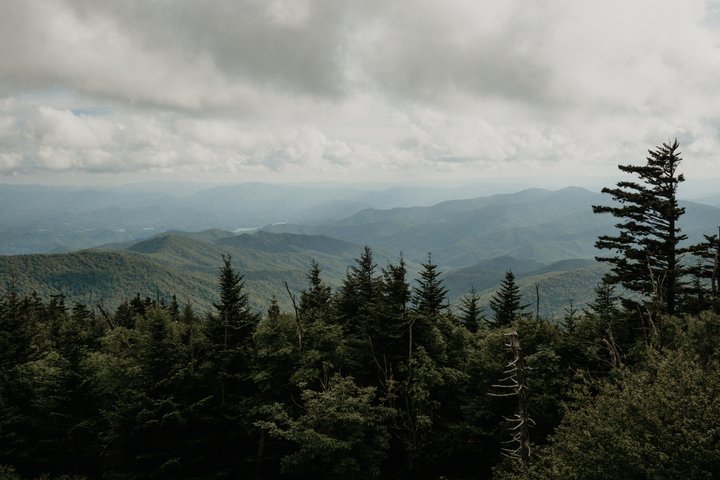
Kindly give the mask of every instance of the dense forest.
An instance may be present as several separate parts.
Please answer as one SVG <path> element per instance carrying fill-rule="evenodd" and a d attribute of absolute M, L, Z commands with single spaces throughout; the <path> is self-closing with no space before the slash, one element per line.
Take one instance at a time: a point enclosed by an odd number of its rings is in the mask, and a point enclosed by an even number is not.
<path fill-rule="evenodd" d="M 596 287 L 594 300 L 583 310 L 568 304 L 562 322 L 549 321 L 522 302 L 514 274 L 509 271 L 486 307 L 474 291 L 468 292 L 457 309 L 450 308 L 439 268 L 428 254 L 416 279 L 410 279 L 403 258 L 379 267 L 369 246 L 360 252 L 338 289 L 328 287 L 318 263 L 309 264 L 304 289 L 276 292 L 290 299 L 291 309 L 282 312 L 275 299 L 260 313 L 249 304 L 243 276 L 229 256 L 220 257 L 214 308 L 201 312 L 193 305 L 137 295 L 110 312 L 101 305 L 66 304 L 62 294 L 44 298 L 8 284 L 0 301 L 0 479 L 220 479 L 259 478 L 507 479 L 710 478 L 720 469 L 720 296 L 718 292 L 718 235 L 709 235 L 699 244 L 688 246 L 676 222 L 684 212 L 676 200 L 679 158 L 677 141 L 652 150 L 645 165 L 619 167 L 637 178 L 603 190 L 614 202 L 593 207 L 596 213 L 617 217 L 617 235 L 601 235 L 596 244 L 611 271 Z"/>

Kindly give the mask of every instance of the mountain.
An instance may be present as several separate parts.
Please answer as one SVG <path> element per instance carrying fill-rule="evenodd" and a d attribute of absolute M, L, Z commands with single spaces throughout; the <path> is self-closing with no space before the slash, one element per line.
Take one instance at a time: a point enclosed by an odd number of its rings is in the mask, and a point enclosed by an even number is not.
<path fill-rule="evenodd" d="M 720 207 L 720 193 L 715 194 L 701 197 L 695 199 L 696 202 L 712 206 L 719 207 Z"/>
<path fill-rule="evenodd" d="M 60 293 L 65 294 L 69 303 L 79 301 L 92 306 L 100 303 L 112 307 L 138 294 L 168 300 L 174 293 L 181 303 L 190 302 L 201 309 L 210 309 L 217 298 L 216 279 L 223 254 L 232 256 L 234 266 L 244 277 L 252 306 L 258 309 L 266 308 L 272 296 L 276 295 L 282 308 L 289 311 L 292 306 L 285 292 L 285 281 L 293 293 L 306 287 L 306 273 L 313 259 L 321 265 L 323 278 L 330 286 L 337 287 L 341 284 L 348 266 L 352 264 L 362 248 L 357 245 L 327 237 L 265 232 L 238 235 L 218 230 L 200 232 L 168 232 L 119 248 L 115 245 L 103 250 L 95 249 L 67 253 L 0 256 L 0 285 L 13 285 L 22 292 L 34 291 L 45 297 Z M 480 293 L 483 302 L 487 302 L 508 270 L 515 271 L 525 300 L 534 304 L 534 283 L 540 283 L 543 315 L 560 315 L 571 297 L 577 305 L 592 299 L 592 288 L 602 274 L 602 268 L 586 260 L 565 260 L 552 265 L 543 265 L 533 261 L 504 256 L 483 261 L 477 265 L 448 272 L 444 277 L 451 301 L 455 302 L 473 287 Z M 420 266 L 408 261 L 408 278 L 413 284 Z M 376 251 L 375 258 L 380 268 L 392 259 Z"/>
<path fill-rule="evenodd" d="M 533 312 L 536 306 L 536 283 L 539 289 L 541 315 L 547 318 L 560 318 L 572 302 L 575 308 L 581 308 L 594 299 L 594 288 L 608 270 L 607 266 L 588 259 L 569 259 L 538 267 L 534 262 L 503 256 L 481 262 L 477 265 L 450 271 L 443 278 L 450 300 L 456 302 L 473 288 L 479 295 L 481 304 L 486 306 L 485 315 L 491 317 L 492 313 L 487 305 L 503 279 L 506 271 L 511 270 L 515 273 L 523 303 L 530 305 Z M 522 268 L 511 268 L 514 265 Z M 534 269 L 528 269 L 532 264 Z"/>
<path fill-rule="evenodd" d="M 216 228 L 232 231 L 249 230 L 276 223 L 315 224 L 343 219 L 367 208 L 385 208 L 429 205 L 452 198 L 469 198 L 496 191 L 500 187 L 480 184 L 461 187 L 428 187 L 373 185 L 349 188 L 345 185 L 330 184 L 302 185 L 288 185 L 253 183 L 219 186 L 179 183 L 149 183 L 107 187 L 72 187 L 0 184 L 0 254 L 20 254 L 70 251 L 110 243 L 122 243 L 145 238 L 169 230 L 194 231 Z"/>
<path fill-rule="evenodd" d="M 576 187 L 570 187 L 555 191 L 532 189 L 512 194 L 502 194 L 471 199 L 449 201 L 426 207 L 398 208 L 384 210 L 368 209 L 342 220 L 318 225 L 277 225 L 265 227 L 266 231 L 325 235 L 335 238 L 366 244 L 391 252 L 403 252 L 407 259 L 419 262 L 431 251 L 434 262 L 448 269 L 460 268 L 504 255 L 531 260 L 544 264 L 570 258 L 592 258 L 597 254 L 594 245 L 598 235 L 615 233 L 616 219 L 608 215 L 594 215 L 591 208 L 592 204 L 607 204 L 610 200 L 607 196 Z M 681 202 L 687 211 L 680 224 L 692 241 L 699 240 L 702 233 L 713 232 L 714 226 L 720 223 L 720 208 L 689 202 Z"/>
<path fill-rule="evenodd" d="M 591 260 L 597 254 L 593 245 L 599 234 L 614 233 L 615 218 L 592 214 L 591 205 L 608 203 L 606 196 L 576 187 L 553 191 L 533 188 L 512 194 L 502 194 L 441 202 L 433 205 L 382 209 L 368 207 L 344 218 L 317 223 L 285 223 L 270 225 L 253 233 L 237 234 L 222 225 L 237 224 L 234 220 L 223 220 L 224 224 L 212 224 L 233 209 L 272 219 L 287 218 L 308 218 L 299 213 L 310 205 L 328 205 L 340 189 L 326 188 L 321 195 L 308 187 L 290 186 L 279 188 L 285 194 L 272 202 L 261 201 L 273 188 L 262 184 L 187 190 L 179 197 L 164 191 L 153 195 L 144 191 L 89 191 L 43 187 L 36 199 L 21 188 L 19 195 L 10 188 L 0 188 L 0 198 L 15 198 L 11 206 L 18 212 L 0 212 L 0 219 L 17 218 L 19 212 L 33 211 L 60 197 L 65 209 L 75 205 L 79 210 L 72 216 L 55 218 L 51 229 L 37 225 L 27 244 L 7 243 L 8 238 L 23 239 L 22 230 L 0 230 L 0 251 L 53 247 L 60 251 L 82 240 L 106 244 L 100 248 L 64 254 L 0 256 L 0 286 L 14 278 L 21 289 L 49 293 L 61 291 L 91 304 L 99 299 L 113 303 L 135 294 L 168 296 L 174 294 L 208 308 L 214 298 L 215 279 L 223 255 L 232 255 L 234 267 L 244 275 L 253 304 L 265 307 L 274 293 L 284 307 L 289 307 L 284 282 L 297 292 L 305 286 L 305 273 L 314 259 L 322 266 L 324 277 L 332 285 L 338 285 L 365 243 L 373 248 L 380 268 L 402 252 L 408 264 L 409 278 L 414 278 L 429 253 L 445 274 L 452 301 L 467 293 L 471 287 L 489 297 L 508 269 L 516 273 L 525 294 L 534 300 L 534 283 L 541 285 L 541 302 L 547 302 L 547 311 L 556 314 L 571 299 L 578 304 L 587 299 L 604 269 Z M 713 233 L 720 222 L 720 208 L 689 202 L 680 203 L 687 209 L 680 225 L 693 242 L 705 233 Z M 192 216 L 203 212 L 198 205 L 206 205 L 204 222 L 214 227 L 189 233 L 175 227 L 157 235 L 154 226 L 140 228 L 144 217 L 173 212 L 161 221 L 171 225 L 185 212 L 184 221 L 193 224 Z M 140 211 L 134 230 L 108 228 L 115 222 L 124 223 L 123 215 L 131 215 L 134 210 Z M 372 201 L 369 192 L 345 192 L 343 199 L 359 204 Z M 377 198 L 410 198 L 408 192 L 386 190 L 375 193 Z M 94 215 L 102 215 L 102 227 L 66 232 L 87 224 Z M 121 203 L 114 207 L 106 193 Z M 155 202 L 149 213 L 144 209 L 148 202 Z"/>
<path fill-rule="evenodd" d="M 189 272 L 182 272 L 159 261 L 129 252 L 115 252 L 90 250 L 59 254 L 42 254 L 11 256 L 0 256 L 0 285 L 7 286 L 13 284 L 19 291 L 27 293 L 34 291 L 45 297 L 63 293 L 70 302 L 80 301 L 92 306 L 98 303 L 116 306 L 124 299 L 132 298 L 137 293 L 154 298 L 159 294 L 165 299 L 175 293 L 181 301 L 189 300 L 199 305 L 209 306 L 214 297 L 213 285 L 202 276 Z"/>
<path fill-rule="evenodd" d="M 92 305 L 102 302 L 113 306 L 137 293 L 146 296 L 169 299 L 174 293 L 181 302 L 190 301 L 201 308 L 211 308 L 216 298 L 216 279 L 223 255 L 231 255 L 235 269 L 244 275 L 251 302 L 257 308 L 266 308 L 274 293 L 283 307 L 290 309 L 290 302 L 285 293 L 285 281 L 295 293 L 306 286 L 306 274 L 313 260 L 317 261 L 323 270 L 323 279 L 336 287 L 344 276 L 346 268 L 361 251 L 361 247 L 350 243 L 325 237 L 261 232 L 254 234 L 236 234 L 219 230 L 209 230 L 200 232 L 168 232 L 128 245 L 111 245 L 102 249 L 95 249 L 59 254 L 39 254 L 8 256 L 0 256 L 0 285 L 14 284 L 23 292 L 37 291 L 41 295 L 64 293 L 70 301 L 79 301 Z"/>

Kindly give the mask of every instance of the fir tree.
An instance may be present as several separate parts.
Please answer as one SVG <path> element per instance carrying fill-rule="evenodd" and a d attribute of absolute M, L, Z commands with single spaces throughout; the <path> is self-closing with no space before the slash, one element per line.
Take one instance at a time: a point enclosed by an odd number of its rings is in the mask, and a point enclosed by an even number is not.
<path fill-rule="evenodd" d="M 483 314 L 483 310 L 479 303 L 479 296 L 473 285 L 469 294 L 461 299 L 459 309 L 461 314 L 459 318 L 460 322 L 471 332 L 476 332 L 481 321 L 484 319 Z"/>
<path fill-rule="evenodd" d="M 418 286 L 414 288 L 412 301 L 416 312 L 423 315 L 431 316 L 438 315 L 448 307 L 446 300 L 447 290 L 444 286 L 438 270 L 437 265 L 432 262 L 431 256 L 428 252 L 427 261 L 420 265 L 424 268 L 419 272 Z"/>
<path fill-rule="evenodd" d="M 307 274 L 309 285 L 307 289 L 302 291 L 300 295 L 299 310 L 299 314 L 303 317 L 315 314 L 326 315 L 330 307 L 330 302 L 332 295 L 331 288 L 324 283 L 321 277 L 321 269 L 318 263 L 313 260 L 310 269 Z"/>
<path fill-rule="evenodd" d="M 490 307 L 494 314 L 494 325 L 498 327 L 505 327 L 510 325 L 522 316 L 527 314 L 526 310 L 529 304 L 521 304 L 521 296 L 518 287 L 515 282 L 515 277 L 512 271 L 507 271 L 498 291 L 490 300 Z"/>
<path fill-rule="evenodd" d="M 686 271 L 679 261 L 684 249 L 679 247 L 679 243 L 686 239 L 678 226 L 678 221 L 685 209 L 678 206 L 677 191 L 679 183 L 684 181 L 683 175 L 676 172 L 681 161 L 677 140 L 670 144 L 664 144 L 650 151 L 645 165 L 618 165 L 621 171 L 638 176 L 640 181 L 619 181 L 616 188 L 603 188 L 602 192 L 610 195 L 619 206 L 593 205 L 593 213 L 608 213 L 619 219 L 617 235 L 600 235 L 596 244 L 596 248 L 612 251 L 614 255 L 596 257 L 600 261 L 608 262 L 612 268 L 612 280 L 630 291 L 643 295 L 649 304 L 657 304 L 662 313 L 675 314 L 677 307 L 677 302 L 683 287 L 682 278 Z"/>
<path fill-rule="evenodd" d="M 257 390 L 253 380 L 252 369 L 255 351 L 253 337 L 260 317 L 251 310 L 244 287 L 243 277 L 234 270 L 229 256 L 224 256 L 218 279 L 220 300 L 215 306 L 217 314 L 207 316 L 206 329 L 208 361 L 204 365 L 206 386 L 214 401 L 208 414 L 210 422 L 209 427 L 213 433 L 213 440 L 207 442 L 208 454 L 222 475 L 243 476 L 251 470 L 250 459 L 255 457 L 256 447 L 251 407 L 254 403 Z"/>

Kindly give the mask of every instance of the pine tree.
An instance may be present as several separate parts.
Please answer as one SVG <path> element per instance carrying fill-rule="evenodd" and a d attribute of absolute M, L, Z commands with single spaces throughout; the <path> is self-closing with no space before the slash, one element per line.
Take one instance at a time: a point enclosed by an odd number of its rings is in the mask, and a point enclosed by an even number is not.
<path fill-rule="evenodd" d="M 404 258 L 401 254 L 397 264 L 390 264 L 382 270 L 383 288 L 383 295 L 385 307 L 394 314 L 401 317 L 405 316 L 407 306 L 411 299 L 411 290 L 407 280 L 407 270 Z"/>
<path fill-rule="evenodd" d="M 330 302 L 332 295 L 331 288 L 324 283 L 321 277 L 321 269 L 318 263 L 313 260 L 310 269 L 307 274 L 307 278 L 309 283 L 309 287 L 301 292 L 299 305 L 298 307 L 300 316 L 304 317 L 312 315 L 327 315 L 330 307 Z"/>
<path fill-rule="evenodd" d="M 697 313 L 702 310 L 712 308 L 716 311 L 720 311 L 720 278 L 720 242 L 717 235 L 704 235 L 704 241 L 689 247 L 689 251 L 696 257 L 698 261 L 694 266 L 689 269 L 694 278 L 694 283 L 693 287 L 689 293 L 695 297 L 689 300 L 695 311 L 691 313 Z"/>
<path fill-rule="evenodd" d="M 681 161 L 677 140 L 670 144 L 664 144 L 650 151 L 645 165 L 619 165 L 619 170 L 638 176 L 640 181 L 619 181 L 616 188 L 603 188 L 602 192 L 610 195 L 619 206 L 593 205 L 593 213 L 609 213 L 620 220 L 616 225 L 618 235 L 600 235 L 595 245 L 600 249 L 613 251 L 615 255 L 596 257 L 600 261 L 611 264 L 613 281 L 631 291 L 643 295 L 650 304 L 657 304 L 663 313 L 676 314 L 678 300 L 683 288 L 682 278 L 686 271 L 678 261 L 685 249 L 679 247 L 679 243 L 686 239 L 678 226 L 678 221 L 685 209 L 678 206 L 677 191 L 679 183 L 684 181 L 683 175 L 676 172 Z"/>
<path fill-rule="evenodd" d="M 251 407 L 254 403 L 257 388 L 253 381 L 252 369 L 255 352 L 253 337 L 260 317 L 248 305 L 248 296 L 244 289 L 243 277 L 233 269 L 230 256 L 223 256 L 223 262 L 218 279 L 220 300 L 215 306 L 217 314 L 208 316 L 205 329 L 208 356 L 204 374 L 207 389 L 214 401 L 208 414 L 211 419 L 209 427 L 213 433 L 213 441 L 209 441 L 206 446 L 218 469 L 235 476 L 242 476 L 251 470 L 251 464 L 248 460 L 255 457 L 256 446 Z"/>
<path fill-rule="evenodd" d="M 361 319 L 367 321 L 372 309 L 379 303 L 381 291 L 381 279 L 376 273 L 377 266 L 374 261 L 371 247 L 365 246 L 359 258 L 355 259 L 355 265 L 349 267 L 347 274 L 339 293 L 338 304 L 338 313 L 345 322 L 356 323 Z"/>
<path fill-rule="evenodd" d="M 382 271 L 382 300 L 379 315 L 381 319 L 379 323 L 380 331 L 374 341 L 374 347 L 377 360 L 383 375 L 388 378 L 398 371 L 398 366 L 407 359 L 409 318 L 408 305 L 411 298 L 411 289 L 407 279 L 407 271 L 404 258 L 401 254 L 396 264 L 389 263 Z"/>
<path fill-rule="evenodd" d="M 431 254 L 428 253 L 426 262 L 420 265 L 424 268 L 419 272 L 418 286 L 414 288 L 412 301 L 416 312 L 423 315 L 431 316 L 438 315 L 448 307 L 446 300 L 447 292 L 447 288 L 443 286 L 443 283 L 436 265 L 432 261 Z"/>
<path fill-rule="evenodd" d="M 479 303 L 479 296 L 473 285 L 469 294 L 460 300 L 461 303 L 459 309 L 461 314 L 459 320 L 470 332 L 476 332 L 481 321 L 484 319 L 483 314 L 483 310 Z"/>
<path fill-rule="evenodd" d="M 526 310 L 529 304 L 521 304 L 521 296 L 518 287 L 515 282 L 515 277 L 512 271 L 507 271 L 498 291 L 490 300 L 490 307 L 494 313 L 494 325 L 498 327 L 505 327 L 510 325 L 522 316 L 527 314 Z"/>
<path fill-rule="evenodd" d="M 369 384 L 375 380 L 377 376 L 372 350 L 373 342 L 378 338 L 378 334 L 382 329 L 380 311 L 382 303 L 382 281 L 380 276 L 376 274 L 377 266 L 374 261 L 372 251 L 369 247 L 365 246 L 359 258 L 355 259 L 355 264 L 349 268 L 342 286 L 337 297 L 337 319 L 342 327 L 345 351 L 343 355 L 347 358 L 351 370 L 356 379 L 363 384 Z"/>

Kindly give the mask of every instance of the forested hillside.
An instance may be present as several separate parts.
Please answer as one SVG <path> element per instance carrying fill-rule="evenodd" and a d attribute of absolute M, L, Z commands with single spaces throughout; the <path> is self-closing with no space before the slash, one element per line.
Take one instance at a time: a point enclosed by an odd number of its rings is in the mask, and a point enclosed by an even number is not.
<path fill-rule="evenodd" d="M 211 230 L 197 233 L 169 232 L 142 241 L 110 246 L 101 250 L 86 250 L 62 254 L 0 256 L 0 285 L 13 283 L 24 292 L 34 291 L 44 296 L 63 294 L 71 302 L 77 301 L 93 306 L 99 303 L 114 307 L 138 294 L 167 302 L 174 295 L 183 302 L 191 302 L 200 310 L 211 308 L 215 298 L 215 281 L 218 269 L 218 260 L 224 255 L 232 255 L 236 266 L 244 272 L 251 305 L 258 310 L 264 308 L 273 296 L 283 294 L 285 281 L 296 291 L 302 288 L 306 270 L 313 260 L 322 264 L 332 284 L 337 286 L 344 275 L 346 266 L 360 250 L 359 246 L 321 236 L 309 236 L 263 233 L 238 235 L 220 230 Z M 285 293 L 280 299 L 284 307 L 290 308 L 289 299 Z"/>
<path fill-rule="evenodd" d="M 64 255 L 4 257 L 2 271 L 13 271 L 0 300 L 0 479 L 318 479 L 544 479 L 711 478 L 720 470 L 719 434 L 720 342 L 720 239 L 709 224 L 701 241 L 691 241 L 682 228 L 686 207 L 677 201 L 679 146 L 675 141 L 652 150 L 645 165 L 620 165 L 620 169 L 638 181 L 621 181 L 591 207 L 594 214 L 611 219 L 615 229 L 597 236 L 598 265 L 581 258 L 550 263 L 500 256 L 445 274 L 430 253 L 413 269 L 403 256 L 380 260 L 371 249 L 323 236 L 262 232 L 244 236 L 216 230 L 188 234 L 168 233 L 138 242 Z M 127 292 L 126 275 L 151 284 L 155 296 L 136 292 L 112 307 L 101 299 L 85 304 L 53 291 L 34 292 L 25 288 L 37 280 Z M 251 284 L 269 283 L 268 296 L 261 311 L 250 293 Z M 208 300 L 196 304 L 173 293 L 182 288 Z M 470 286 L 452 307 L 449 292 L 470 282 Z M 536 205 L 553 193 L 526 191 Z M 564 305 L 560 316 L 550 317 L 550 305 Z M 211 276 L 213 285 L 202 291 L 198 282 Z M 587 298 L 575 298 L 577 292 L 591 290 Z M 288 303 L 281 306 L 276 295 L 285 294 Z M 528 299 L 534 289 L 540 308 Z M 338 280 L 329 285 L 326 272 Z"/>
<path fill-rule="evenodd" d="M 15 284 L 21 291 L 34 291 L 44 297 L 61 294 L 71 303 L 77 301 L 94 307 L 99 303 L 112 308 L 137 295 L 168 301 L 174 295 L 182 302 L 190 302 L 201 310 L 211 308 L 215 298 L 215 284 L 218 260 L 223 255 L 231 255 L 238 270 L 243 272 L 250 305 L 259 311 L 264 309 L 274 295 L 282 309 L 292 309 L 291 300 L 286 291 L 285 282 L 294 291 L 302 290 L 305 282 L 305 273 L 313 260 L 322 266 L 326 283 L 334 288 L 341 285 L 347 266 L 360 251 L 360 246 L 323 236 L 263 232 L 239 235 L 218 229 L 199 232 L 167 232 L 143 241 L 109 245 L 100 250 L 85 250 L 71 253 L 12 256 L 0 256 L 0 285 Z M 593 289 L 606 270 L 591 260 L 568 260 L 547 265 L 529 260 L 503 256 L 481 262 L 474 266 L 441 272 L 448 289 L 447 300 L 457 308 L 461 298 L 473 289 L 478 293 L 482 305 L 486 305 L 508 269 L 518 272 L 518 280 L 524 300 L 536 304 L 536 283 L 540 290 L 541 312 L 549 318 L 561 317 L 571 301 L 577 307 L 583 307 L 592 299 Z M 398 256 L 375 252 L 380 266 L 395 261 Z M 412 276 L 420 270 L 419 263 L 407 262 L 407 268 Z"/>
<path fill-rule="evenodd" d="M 367 248 L 348 270 L 340 289 L 328 288 L 317 265 L 308 270 L 303 290 L 295 293 L 296 309 L 284 314 L 273 301 L 261 316 L 250 307 L 242 278 L 227 258 L 217 279 L 214 308 L 205 313 L 189 304 L 138 297 L 110 312 L 95 313 L 83 304 L 66 305 L 62 297 L 41 297 L 8 289 L 0 301 L 0 403 L 0 464 L 5 479 L 71 474 L 91 478 L 467 478 L 528 478 L 500 453 L 512 436 L 506 420 L 517 412 L 517 399 L 498 387 L 514 354 L 506 347 L 508 331 L 517 330 L 527 368 L 527 405 L 532 421 L 531 442 L 541 449 L 532 456 L 532 476 L 557 479 L 553 472 L 562 468 L 563 478 L 627 478 L 626 471 L 692 473 L 682 478 L 703 478 L 701 473 L 720 467 L 714 441 L 706 430 L 720 415 L 713 392 L 720 386 L 716 362 L 717 312 L 669 318 L 651 329 L 644 319 L 618 305 L 611 286 L 601 283 L 587 312 L 569 311 L 560 324 L 536 317 L 514 297 L 514 289 L 496 291 L 494 307 L 482 315 L 474 296 L 468 296 L 457 315 L 446 308 L 445 288 L 433 263 L 424 264 L 417 280 L 411 282 L 401 261 L 379 269 Z M 651 443 L 654 453 L 639 463 L 632 459 Z M 687 456 L 677 451 L 678 439 L 688 443 Z M 661 411 L 663 420 L 647 423 Z"/>

